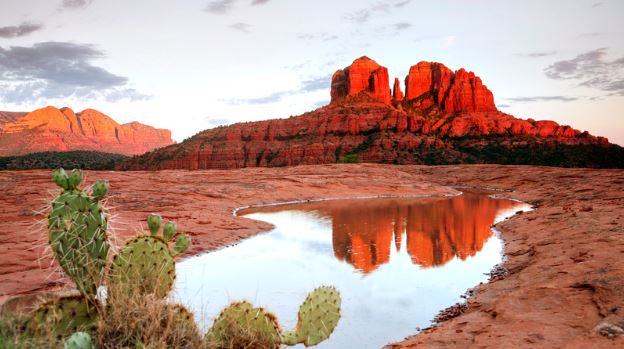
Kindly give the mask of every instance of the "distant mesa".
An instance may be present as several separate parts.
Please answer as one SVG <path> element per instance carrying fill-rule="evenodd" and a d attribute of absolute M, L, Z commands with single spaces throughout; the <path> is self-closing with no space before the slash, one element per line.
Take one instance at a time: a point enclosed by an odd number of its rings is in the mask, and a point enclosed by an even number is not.
<path fill-rule="evenodd" d="M 155 128 L 137 122 L 133 122 L 121 125 L 108 116 L 96 110 L 88 109 L 78 113 L 69 108 L 59 109 L 49 106 L 28 113 L 6 112 L 0 112 L 0 156 L 16 156 L 39 152 L 85 150 L 128 155 L 141 154 L 159 147 L 163 147 L 174 143 L 169 130 Z"/>
<path fill-rule="evenodd" d="M 351 65 L 334 73 L 331 82 L 331 104 L 296 117 L 238 124 L 206 130 L 179 144 L 172 145 L 122 162 L 117 168 L 134 170 L 153 169 L 224 169 L 266 166 L 286 166 L 343 162 L 365 162 L 399 164 L 436 164 L 481 163 L 522 164 L 581 167 L 624 167 L 624 149 L 603 138 L 551 121 L 523 120 L 497 110 L 493 94 L 476 74 L 462 69 L 453 71 L 441 63 L 421 62 L 412 66 L 404 80 L 395 78 L 391 89 L 388 69 L 365 56 L 355 60 Z"/>

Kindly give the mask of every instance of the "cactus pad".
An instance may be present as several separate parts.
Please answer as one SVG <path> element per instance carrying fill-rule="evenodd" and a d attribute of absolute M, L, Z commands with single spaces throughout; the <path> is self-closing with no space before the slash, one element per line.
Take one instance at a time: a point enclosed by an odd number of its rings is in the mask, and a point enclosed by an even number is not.
<path fill-rule="evenodd" d="M 279 348 L 281 341 L 280 328 L 275 316 L 261 308 L 255 308 L 249 303 L 245 301 L 233 303 L 222 311 L 205 337 L 205 344 L 210 348 L 229 348 L 235 340 L 246 341 L 246 343 L 235 343 L 246 347 Z"/>
<path fill-rule="evenodd" d="M 50 245 L 55 257 L 64 271 L 74 282 L 81 293 L 94 298 L 97 288 L 100 284 L 109 249 L 106 230 L 108 222 L 103 208 L 98 201 L 106 194 L 108 186 L 107 182 L 99 181 L 94 185 L 94 194 L 97 187 L 97 196 L 91 196 L 77 188 L 82 179 L 82 173 L 76 169 L 68 176 L 62 169 L 53 172 L 53 179 L 64 191 L 52 201 L 48 219 L 48 236 Z"/>
<path fill-rule="evenodd" d="M 64 349 L 91 349 L 93 348 L 91 336 L 85 332 L 77 332 L 72 334 L 70 338 L 65 342 Z"/>
<path fill-rule="evenodd" d="M 300 307 L 298 314 L 298 319 L 297 328 L 294 333 L 290 332 L 285 333 L 291 338 L 296 337 L 300 343 L 304 343 L 307 346 L 314 346 L 327 339 L 332 333 L 337 325 L 340 318 L 341 297 L 339 292 L 333 287 L 323 286 L 316 289 L 308 295 L 306 299 Z"/>
<path fill-rule="evenodd" d="M 137 292 L 141 294 L 154 294 L 159 298 L 164 298 L 168 294 L 172 287 L 175 279 L 175 263 L 172 255 L 166 242 L 160 238 L 155 236 L 142 236 L 130 239 L 114 258 L 108 274 L 108 283 L 111 296 L 114 296 L 115 292 L 125 292 L 128 294 L 132 292 Z"/>
<path fill-rule="evenodd" d="M 66 296 L 53 299 L 42 304 L 35 310 L 27 324 L 27 328 L 32 332 L 45 335 L 45 334 L 52 333 L 60 339 L 77 331 L 83 331 L 88 332 L 96 329 L 98 316 L 97 309 L 83 296 Z"/>
<path fill-rule="evenodd" d="M 184 234 L 178 235 L 177 240 L 185 243 L 180 247 L 177 241 L 173 250 L 169 249 L 168 243 L 174 235 L 176 227 L 174 223 L 170 222 L 165 225 L 162 237 L 157 235 L 161 225 L 162 217 L 152 214 L 147 219 L 150 231 L 149 235 L 139 236 L 128 241 L 114 258 L 108 274 L 109 293 L 114 297 L 116 292 L 123 292 L 127 294 L 134 292 L 141 294 L 153 294 L 159 298 L 165 298 L 170 291 L 175 280 L 175 264 L 174 257 L 186 249 L 191 243 L 191 238 Z"/>

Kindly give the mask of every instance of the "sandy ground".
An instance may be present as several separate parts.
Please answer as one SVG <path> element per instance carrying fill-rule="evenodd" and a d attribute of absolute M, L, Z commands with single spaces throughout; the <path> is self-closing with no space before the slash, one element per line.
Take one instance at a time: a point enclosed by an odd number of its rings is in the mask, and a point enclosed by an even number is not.
<path fill-rule="evenodd" d="M 87 184 L 99 178 L 110 180 L 111 189 L 108 201 L 115 244 L 119 244 L 140 229 L 147 214 L 155 212 L 178 223 L 179 230 L 189 233 L 194 239 L 193 253 L 225 246 L 270 228 L 267 224 L 233 216 L 231 211 L 240 206 L 306 199 L 386 195 L 442 195 L 454 193 L 447 185 L 464 185 L 512 190 L 498 195 L 525 200 L 536 205 L 538 210 L 516 216 L 497 225 L 506 243 L 508 276 L 477 287 L 463 314 L 391 347 L 396 348 L 624 348 L 624 336 L 609 338 L 600 334 L 596 327 L 604 323 L 623 327 L 624 321 L 624 170 L 566 169 L 520 166 L 473 165 L 430 167 L 418 166 L 346 165 L 318 165 L 287 168 L 195 171 L 129 172 L 87 172 Z M 0 303 L 13 295 L 66 288 L 69 282 L 63 278 L 46 247 L 45 207 L 57 190 L 50 179 L 49 171 L 25 171 L 21 172 L 0 172 L 0 219 L 6 227 L 0 237 Z"/>

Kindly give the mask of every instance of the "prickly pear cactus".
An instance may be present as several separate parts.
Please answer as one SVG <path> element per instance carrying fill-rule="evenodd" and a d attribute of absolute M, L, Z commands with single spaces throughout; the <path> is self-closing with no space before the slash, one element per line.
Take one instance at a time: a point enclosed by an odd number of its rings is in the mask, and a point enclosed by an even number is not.
<path fill-rule="evenodd" d="M 176 240 L 186 242 L 179 249 L 177 241 L 174 249 L 170 250 L 168 243 L 175 233 L 175 224 L 169 223 L 165 228 L 168 239 L 163 236 L 158 236 L 161 220 L 160 216 L 150 215 L 147 220 L 150 231 L 150 235 L 136 237 L 128 241 L 114 257 L 108 275 L 109 296 L 115 297 L 116 292 L 123 292 L 127 294 L 134 292 L 141 294 L 153 294 L 160 298 L 165 298 L 170 291 L 175 280 L 175 264 L 174 257 L 183 252 L 192 243 L 187 235 L 179 235 Z"/>
<path fill-rule="evenodd" d="M 282 337 L 283 343 L 289 345 L 295 345 L 302 342 L 305 346 L 314 346 L 329 338 L 337 325 L 340 318 L 341 297 L 338 291 L 334 287 L 324 286 L 316 289 L 311 293 L 307 297 L 299 309 L 297 326 L 295 330 L 285 332 Z"/>
<path fill-rule="evenodd" d="M 69 175 L 62 169 L 53 171 L 52 178 L 63 190 L 53 201 L 48 217 L 48 232 L 49 242 L 55 257 L 64 271 L 74 282 L 78 290 L 91 299 L 95 297 L 97 289 L 101 282 L 109 248 L 107 237 L 107 218 L 100 201 L 106 194 L 108 190 L 108 184 L 103 181 L 97 181 L 93 186 L 91 195 L 79 188 L 82 181 L 82 172 L 74 169 Z"/>
<path fill-rule="evenodd" d="M 53 299 L 41 304 L 37 310 L 35 310 L 27 324 L 27 329 L 35 334 L 44 335 L 52 334 L 60 338 L 68 336 L 74 332 L 79 331 L 91 332 L 97 328 L 97 323 L 98 315 L 96 307 L 82 295 L 80 296 L 66 296 Z"/>
<path fill-rule="evenodd" d="M 275 316 L 261 308 L 254 308 L 252 304 L 243 301 L 233 303 L 222 311 L 204 338 L 204 342 L 207 347 L 218 349 L 234 347 L 275 348 L 279 348 L 281 341 L 281 330 Z"/>
<path fill-rule="evenodd" d="M 77 332 L 72 334 L 70 338 L 66 341 L 64 345 L 64 349 L 91 349 L 93 348 L 91 336 L 85 332 Z"/>

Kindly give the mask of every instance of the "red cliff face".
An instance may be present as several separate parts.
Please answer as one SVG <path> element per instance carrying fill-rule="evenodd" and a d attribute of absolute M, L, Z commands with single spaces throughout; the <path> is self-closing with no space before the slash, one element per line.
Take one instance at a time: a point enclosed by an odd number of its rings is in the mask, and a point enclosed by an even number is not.
<path fill-rule="evenodd" d="M 467 72 L 462 68 L 454 73 L 448 68 L 441 63 L 429 62 L 420 62 L 410 68 L 409 74 L 406 78 L 406 99 L 429 98 L 445 113 L 473 112 L 492 112 L 497 111 L 492 93 L 473 72 Z"/>
<path fill-rule="evenodd" d="M 365 56 L 353 61 L 351 66 L 335 72 L 332 78 L 331 98 L 333 102 L 349 96 L 353 96 L 363 92 L 370 94 L 375 99 L 386 104 L 390 104 L 391 98 L 388 73 L 387 68 L 381 66 L 371 59 Z"/>
<path fill-rule="evenodd" d="M 356 60 L 351 66 L 336 72 L 331 81 L 331 104 L 297 117 L 238 124 L 204 131 L 182 143 L 167 147 L 124 162 L 119 169 L 187 169 L 230 168 L 332 163 L 354 158 L 361 162 L 409 164 L 479 163 L 488 162 L 545 164 L 563 166 L 595 166 L 591 156 L 570 149 L 590 145 L 597 145 L 598 152 L 618 153 L 620 148 L 599 137 L 548 121 L 522 120 L 496 110 L 492 94 L 475 74 L 461 69 L 454 72 L 442 64 L 422 62 L 412 67 L 406 79 L 406 95 L 402 94 L 399 80 L 395 79 L 392 97 L 386 69 L 365 56 Z M 598 158 L 607 159 L 611 157 L 603 154 Z"/>
<path fill-rule="evenodd" d="M 59 109 L 52 107 L 47 107 L 33 111 L 14 121 L 0 125 L 0 156 L 8 156 L 21 155 L 34 152 L 52 151 L 89 150 L 130 155 L 142 154 L 155 148 L 172 144 L 171 134 L 169 130 L 157 129 L 136 122 L 120 125 L 108 116 L 92 109 L 85 110 L 77 114 L 70 108 Z"/>

